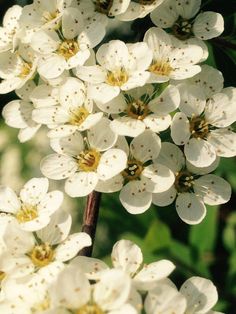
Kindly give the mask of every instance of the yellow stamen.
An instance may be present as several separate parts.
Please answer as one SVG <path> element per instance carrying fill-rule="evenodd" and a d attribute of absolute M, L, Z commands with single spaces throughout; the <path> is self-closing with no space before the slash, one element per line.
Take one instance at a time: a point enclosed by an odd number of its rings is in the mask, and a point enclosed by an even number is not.
<path fill-rule="evenodd" d="M 22 204 L 21 208 L 19 210 L 16 214 L 16 219 L 21 223 L 27 222 L 33 220 L 38 217 L 37 205 L 26 204 Z"/>
<path fill-rule="evenodd" d="M 87 150 L 89 151 L 85 151 L 79 154 L 78 158 L 78 162 L 80 170 L 82 171 L 89 172 L 94 171 L 97 169 L 101 156 L 101 155 L 98 151 L 94 150 Z"/>
<path fill-rule="evenodd" d="M 17 75 L 21 78 L 24 78 L 28 76 L 30 74 L 32 67 L 32 63 L 28 63 L 23 61 L 23 63 L 21 67 L 21 71 L 19 75 Z"/>
<path fill-rule="evenodd" d="M 79 126 L 80 125 L 84 122 L 89 115 L 89 113 L 87 109 L 83 107 L 78 107 L 80 108 L 71 109 L 70 111 L 70 115 L 71 119 L 70 120 L 70 124 Z"/>
<path fill-rule="evenodd" d="M 138 99 L 128 104 L 127 110 L 126 110 L 129 117 L 140 120 L 142 120 L 148 115 L 149 111 L 148 105 L 143 102 L 142 101 Z"/>
<path fill-rule="evenodd" d="M 162 60 L 156 60 L 158 61 L 154 61 L 149 67 L 149 71 L 155 74 L 163 76 L 169 76 L 173 69 L 168 61 Z"/>
<path fill-rule="evenodd" d="M 53 261 L 54 257 L 54 252 L 50 245 L 47 243 L 43 243 L 45 244 L 37 245 L 35 246 L 32 251 L 29 255 L 34 265 L 38 267 L 43 267 L 47 265 Z"/>
<path fill-rule="evenodd" d="M 58 54 L 61 55 L 67 60 L 69 59 L 78 53 L 79 49 L 79 45 L 77 41 L 73 40 L 65 40 L 65 41 L 61 43 L 57 51 Z"/>
<path fill-rule="evenodd" d="M 128 76 L 127 72 L 123 69 L 119 69 L 113 72 L 109 72 L 106 79 L 106 83 L 112 86 L 119 86 L 119 87 L 126 83 L 128 80 Z"/>
<path fill-rule="evenodd" d="M 98 305 L 94 304 L 88 304 L 81 307 L 81 308 L 76 311 L 75 310 L 75 314 L 104 314 L 104 312 Z"/>
<path fill-rule="evenodd" d="M 131 160 L 129 160 L 128 163 L 127 168 L 123 170 L 122 174 L 124 178 L 130 181 L 134 180 L 138 178 L 142 172 L 144 168 L 141 162 L 137 160 L 133 159 Z"/>

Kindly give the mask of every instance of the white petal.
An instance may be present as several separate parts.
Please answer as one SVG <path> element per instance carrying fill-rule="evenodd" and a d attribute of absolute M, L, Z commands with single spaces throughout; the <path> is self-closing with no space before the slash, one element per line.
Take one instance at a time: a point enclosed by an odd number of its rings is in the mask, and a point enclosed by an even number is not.
<path fill-rule="evenodd" d="M 236 133 L 228 129 L 224 128 L 224 129 L 215 130 L 211 132 L 208 140 L 210 144 L 214 147 L 218 156 L 227 157 L 232 157 L 236 155 Z"/>
<path fill-rule="evenodd" d="M 34 34 L 31 39 L 31 45 L 34 50 L 38 52 L 43 54 L 47 54 L 57 50 L 58 47 L 60 43 L 60 40 L 56 32 L 54 31 L 53 31 L 42 30 L 35 33 Z"/>
<path fill-rule="evenodd" d="M 208 142 L 199 138 L 191 138 L 187 143 L 184 148 L 184 152 L 188 161 L 192 164 L 197 167 L 206 167 L 210 165 L 215 161 L 216 157 L 216 153 L 214 147 Z"/>
<path fill-rule="evenodd" d="M 100 180 L 107 180 L 115 176 L 121 172 L 123 170 L 124 170 L 127 164 L 127 156 L 125 152 L 123 150 L 119 149 L 110 149 L 104 153 L 101 157 L 97 170 L 97 174 L 98 174 Z"/>
<path fill-rule="evenodd" d="M 71 263 L 71 264 L 75 265 L 85 273 L 86 273 L 87 278 L 91 280 L 95 280 L 100 278 L 100 276 L 99 272 L 101 272 L 104 270 L 109 268 L 102 260 L 90 257 L 84 256 L 77 256 L 76 259 L 75 257 Z"/>
<path fill-rule="evenodd" d="M 150 101 L 148 105 L 151 111 L 152 111 L 157 114 L 167 114 L 177 109 L 180 103 L 180 94 L 178 88 L 175 86 L 169 85 L 161 94 L 161 95 L 157 97 Z"/>
<path fill-rule="evenodd" d="M 170 205 L 175 199 L 176 197 L 177 192 L 174 186 L 174 184 L 171 188 L 164 192 L 160 193 L 156 193 L 152 194 L 152 203 L 156 205 L 161 207 Z"/>
<path fill-rule="evenodd" d="M 179 109 L 183 112 L 189 117 L 193 117 L 191 116 L 194 115 L 199 116 L 203 111 L 205 107 L 206 103 L 205 93 L 202 90 L 199 86 L 192 85 L 183 83 L 183 84 L 178 85 L 179 91 L 180 91 L 181 99 Z"/>
<path fill-rule="evenodd" d="M 67 39 L 74 39 L 83 29 L 83 17 L 81 13 L 77 8 L 73 7 L 74 8 L 70 7 L 63 11 L 62 22 L 62 30 L 63 36 Z"/>
<path fill-rule="evenodd" d="M 50 216 L 46 214 L 42 213 L 43 214 L 38 214 L 40 215 L 36 218 L 30 221 L 25 222 L 21 222 L 20 224 L 20 228 L 23 230 L 33 232 L 41 229 L 45 227 L 50 221 Z"/>
<path fill-rule="evenodd" d="M 112 99 L 112 100 L 105 103 L 96 102 L 96 104 L 100 110 L 104 111 L 105 112 L 110 114 L 115 113 L 119 113 L 124 112 L 127 106 L 124 95 L 121 93 L 116 97 Z"/>
<path fill-rule="evenodd" d="M 143 179 L 147 183 L 146 187 L 147 191 L 154 193 L 160 193 L 165 191 L 169 189 L 173 184 L 175 180 L 175 177 L 173 173 L 170 169 L 165 166 L 158 163 L 154 163 L 144 168 L 144 169 L 141 175 L 142 181 Z"/>
<path fill-rule="evenodd" d="M 69 260 L 73 258 L 82 248 L 86 247 L 91 246 L 92 242 L 90 237 L 87 233 L 81 232 L 80 233 L 76 233 L 72 234 L 62 243 L 55 249 L 55 259 L 58 261 L 64 262 Z"/>
<path fill-rule="evenodd" d="M 67 65 L 65 59 L 61 56 L 54 54 L 52 54 L 41 58 L 38 65 L 38 70 L 39 74 L 47 79 L 51 79 L 59 77 L 63 72 L 66 69 Z"/>
<path fill-rule="evenodd" d="M 118 191 L 122 188 L 124 180 L 123 176 L 120 174 L 119 174 L 105 181 L 99 180 L 95 188 L 96 191 L 104 193 L 113 193 Z"/>
<path fill-rule="evenodd" d="M 114 98 L 119 95 L 120 91 L 120 88 L 117 86 L 113 86 L 103 83 L 99 84 L 93 85 L 89 85 L 88 89 L 89 93 L 89 96 L 97 102 L 105 104 L 106 103 L 110 101 Z"/>
<path fill-rule="evenodd" d="M 49 107 L 44 107 L 38 108 L 33 110 L 32 115 L 33 120 L 37 122 L 37 123 L 49 125 L 65 123 L 69 120 L 69 117 L 66 111 L 60 106 L 53 106 Z"/>
<path fill-rule="evenodd" d="M 170 274 L 174 269 L 175 267 L 173 263 L 167 260 L 159 260 L 161 261 L 150 263 L 152 264 L 145 265 L 141 270 L 134 278 L 134 282 L 137 289 L 144 290 L 148 289 L 148 290 L 153 288 L 157 285 L 157 281 L 161 280 L 165 278 L 170 275 Z"/>
<path fill-rule="evenodd" d="M 39 203 L 40 201 L 44 199 L 48 190 L 49 182 L 47 178 L 33 178 L 26 183 L 23 188 L 20 192 L 20 197 L 23 203 L 30 204 L 34 205 Z"/>
<path fill-rule="evenodd" d="M 131 285 L 131 281 L 128 275 L 123 272 L 123 271 L 115 269 L 110 269 L 112 270 L 107 270 L 103 271 L 100 281 L 94 286 L 94 300 L 103 310 L 108 311 L 119 308 L 125 303 L 128 298 L 130 290 Z"/>
<path fill-rule="evenodd" d="M 49 215 L 52 215 L 61 205 L 63 201 L 63 193 L 60 191 L 53 191 L 48 193 L 47 193 L 45 197 L 41 200 L 37 207 L 39 212 L 45 213 Z"/>
<path fill-rule="evenodd" d="M 167 114 L 168 115 L 151 114 L 150 115 L 146 117 L 143 121 L 148 129 L 152 130 L 154 132 L 160 132 L 166 130 L 170 126 L 171 122 L 171 116 Z"/>
<path fill-rule="evenodd" d="M 121 240 L 117 242 L 114 244 L 111 255 L 112 263 L 115 268 L 121 269 L 125 272 L 129 274 L 131 276 L 133 276 L 141 265 L 143 261 L 143 256 L 140 248 L 134 243 L 128 240 Z"/>
<path fill-rule="evenodd" d="M 211 205 L 214 205 L 223 204 L 229 201 L 231 194 L 231 187 L 229 183 L 225 180 L 222 178 L 212 174 L 208 174 L 210 175 L 205 175 L 194 181 L 195 182 L 194 186 L 194 190 L 196 194 L 197 194 L 203 198 L 204 203 Z"/>
<path fill-rule="evenodd" d="M 157 158 L 158 155 L 160 151 L 161 145 L 161 141 L 158 135 L 152 132 L 152 131 L 146 130 L 148 131 L 145 131 L 137 137 L 133 139 L 130 145 L 130 149 L 132 156 L 133 156 L 139 161 L 143 162 Z"/>
<path fill-rule="evenodd" d="M 191 277 L 191 278 L 184 282 L 180 289 L 180 292 L 186 297 L 187 301 L 187 307 L 186 311 L 187 311 L 194 308 L 196 314 L 197 313 L 208 313 L 208 312 L 216 303 L 218 299 L 218 296 L 216 288 L 210 280 L 204 278 L 198 277 Z"/>
<path fill-rule="evenodd" d="M 131 181 L 125 185 L 122 189 L 119 197 L 122 204 L 129 213 L 134 214 L 140 214 L 144 212 L 150 207 L 152 199 L 152 195 L 149 191 L 148 193 L 145 188 L 140 181 Z"/>
<path fill-rule="evenodd" d="M 88 82 L 94 84 L 98 84 L 104 82 L 106 78 L 107 72 L 101 67 L 97 65 L 93 66 L 78 66 L 76 69 L 76 76 L 83 80 L 83 81 Z"/>
<path fill-rule="evenodd" d="M 82 81 L 76 78 L 70 77 L 68 78 L 67 78 L 64 84 L 60 87 L 59 92 L 59 96 L 60 104 L 65 108 L 69 110 L 72 107 L 76 107 L 80 106 L 84 103 L 86 95 L 86 90 L 84 85 Z"/>
<path fill-rule="evenodd" d="M 41 126 L 40 124 L 39 124 L 34 127 L 27 127 L 23 129 L 20 129 L 18 134 L 18 138 L 21 143 L 23 143 L 29 140 L 34 136 Z"/>
<path fill-rule="evenodd" d="M 171 136 L 173 140 L 176 145 L 183 145 L 187 142 L 190 137 L 191 133 L 190 132 L 190 126 L 189 121 L 187 117 L 184 113 L 180 112 L 179 112 L 174 115 L 171 126 Z"/>
<path fill-rule="evenodd" d="M 2 211 L 10 213 L 14 213 L 19 209 L 21 205 L 20 201 L 15 193 L 12 189 L 8 187 L 0 186 L 0 211 Z"/>
<path fill-rule="evenodd" d="M 110 120 L 104 117 L 105 118 L 100 119 L 100 120 L 95 126 L 91 127 L 87 134 L 89 142 L 91 146 L 92 147 L 97 149 L 100 151 L 104 151 L 108 149 L 114 145 L 117 139 L 117 135 L 111 130 L 110 125 Z"/>
<path fill-rule="evenodd" d="M 69 136 L 65 137 L 57 138 L 52 138 L 50 141 L 50 145 L 52 148 L 54 150 L 60 154 L 66 154 L 72 156 L 76 156 L 80 154 L 84 149 L 84 141 L 82 136 L 79 132 L 75 132 Z M 60 131 L 62 131 L 64 130 L 64 126 L 62 126 L 63 130 Z"/>
<path fill-rule="evenodd" d="M 92 192 L 95 188 L 98 181 L 98 175 L 94 172 L 78 172 L 71 176 L 65 183 L 65 191 L 69 196 L 74 197 L 82 197 L 87 195 Z"/>
<path fill-rule="evenodd" d="M 36 88 L 36 85 L 33 80 L 26 82 L 24 86 L 21 88 L 17 90 L 16 91 L 17 96 L 19 96 L 22 100 L 26 101 L 30 101 L 30 98 L 29 97 L 34 89 Z"/>
<path fill-rule="evenodd" d="M 161 28 L 168 28 L 172 27 L 175 21 L 177 21 L 177 20 L 179 16 L 178 12 L 175 8 L 175 4 L 168 0 L 165 0 L 159 7 L 158 5 L 158 9 L 154 10 L 150 15 L 152 22 L 157 26 Z"/>
<path fill-rule="evenodd" d="M 80 44 L 80 45 L 84 47 L 85 46 L 91 48 L 93 48 L 99 44 L 102 40 L 106 33 L 105 26 L 103 22 L 98 20 L 95 20 L 94 16 L 93 19 L 90 23 L 88 23 L 82 32 L 78 37 L 78 41 Z"/>
<path fill-rule="evenodd" d="M 152 59 L 152 52 L 149 48 L 146 42 L 139 42 L 134 44 L 129 44 L 127 45 L 129 50 L 129 52 L 133 58 L 133 62 L 135 63 L 135 70 L 140 71 L 145 71 L 151 63 Z"/>
<path fill-rule="evenodd" d="M 207 11 L 202 13 L 198 14 L 194 22 L 193 27 L 193 31 L 194 35 L 202 40 L 208 40 L 212 38 L 220 36 L 224 29 L 224 20 L 221 14 L 214 12 Z"/>
<path fill-rule="evenodd" d="M 69 137 L 75 133 L 78 129 L 78 127 L 76 126 L 70 125 L 66 125 L 66 124 L 54 128 L 50 130 L 47 134 L 47 135 L 52 141 L 49 141 L 52 143 L 53 139 L 55 138 L 59 139 L 57 138 L 65 137 Z M 56 151 L 57 151 L 53 145 L 52 147 L 52 144 L 50 144 L 52 148 Z M 60 147 L 59 149 L 61 153 L 62 153 L 60 145 L 58 146 Z"/>
<path fill-rule="evenodd" d="M 200 223 L 204 218 L 206 214 L 206 209 L 204 205 L 204 204 L 199 197 L 192 193 L 181 193 L 183 194 L 179 194 L 176 200 L 176 209 L 179 216 L 182 220 L 188 224 L 192 225 Z"/>
<path fill-rule="evenodd" d="M 57 105 L 59 104 L 57 92 L 57 89 L 47 85 L 42 84 L 44 85 L 40 85 L 35 88 L 30 95 L 30 98 L 31 100 L 34 104 L 36 108 L 41 107 L 48 107 L 52 106 Z"/>
<path fill-rule="evenodd" d="M 111 128 L 116 134 L 121 135 L 133 137 L 135 137 L 141 134 L 145 129 L 145 124 L 141 121 L 137 119 L 133 119 L 129 117 L 123 116 L 124 117 L 119 117 L 113 120 L 110 125 Z"/>
<path fill-rule="evenodd" d="M 163 142 L 162 144 L 160 153 L 155 161 L 169 168 L 175 173 L 181 170 L 185 165 L 185 160 L 184 155 L 178 146 L 168 142 Z"/>
<path fill-rule="evenodd" d="M 33 122 L 31 117 L 33 108 L 32 104 L 19 100 L 14 100 L 10 102 L 3 108 L 3 110 L 2 114 L 5 120 L 6 124 L 7 124 L 12 127 L 17 128 L 24 128 L 30 126 L 34 126 L 34 122 Z"/>
<path fill-rule="evenodd" d="M 78 166 L 76 162 L 72 157 L 56 154 L 51 154 L 44 158 L 41 162 L 40 168 L 42 173 L 46 176 L 51 179 L 58 180 L 64 179 L 72 175 L 78 168 Z"/>
<path fill-rule="evenodd" d="M 184 0 L 180 0 L 176 7 L 178 12 L 180 16 L 186 19 L 189 19 L 195 16 L 196 14 L 200 9 L 201 4 L 201 0 L 187 1 L 187 2 Z"/>
<path fill-rule="evenodd" d="M 201 175 L 207 174 L 214 171 L 218 166 L 220 161 L 220 157 L 217 156 L 215 160 L 210 166 L 206 167 L 196 167 L 194 166 L 186 160 L 186 167 L 190 172 Z"/>

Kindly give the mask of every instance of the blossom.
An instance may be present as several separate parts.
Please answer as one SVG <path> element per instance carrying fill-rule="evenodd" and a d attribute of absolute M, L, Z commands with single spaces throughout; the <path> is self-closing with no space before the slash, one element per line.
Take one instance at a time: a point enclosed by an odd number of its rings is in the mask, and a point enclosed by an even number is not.
<path fill-rule="evenodd" d="M 136 214 L 140 214 L 146 211 L 150 207 L 152 200 L 152 193 L 165 191 L 169 189 L 174 182 L 174 175 L 170 169 L 160 163 L 153 162 L 157 157 L 160 151 L 161 143 L 160 139 L 158 135 L 149 130 L 148 129 L 132 140 L 129 147 L 126 140 L 123 138 L 116 143 L 116 147 L 124 150 L 128 156 L 128 160 L 124 169 L 121 173 L 107 181 L 99 181 L 96 190 L 103 192 L 113 192 L 121 189 L 119 197 L 122 204 L 129 213 Z"/>
<path fill-rule="evenodd" d="M 30 95 L 33 90 L 36 87 L 34 81 L 30 80 L 20 89 L 16 90 L 17 95 L 22 99 L 12 101 L 5 105 L 3 109 L 2 114 L 6 124 L 12 127 L 20 129 L 18 136 L 20 142 L 24 142 L 32 138 L 39 129 L 41 125 L 32 120 L 32 112 L 34 108 L 34 104 L 30 100 Z"/>
<path fill-rule="evenodd" d="M 55 30 L 39 30 L 32 35 L 30 44 L 33 49 L 38 53 L 39 57 L 38 70 L 39 74 L 47 79 L 55 78 L 62 74 L 64 70 L 69 70 L 79 65 L 83 65 L 90 55 L 90 49 L 97 45 L 103 37 L 104 33 L 100 31 L 100 23 L 89 25 L 90 24 L 84 25 L 82 14 L 77 8 L 67 8 L 63 14 L 61 30 L 60 33 Z"/>
<path fill-rule="evenodd" d="M 120 149 L 111 148 L 114 144 L 116 142 L 117 136 L 109 127 L 110 121 L 103 117 L 98 123 L 87 131 L 86 141 L 84 142 L 83 136 L 77 131 L 70 136 L 62 138 L 56 138 L 50 143 L 57 154 L 51 154 L 43 159 L 41 165 L 41 171 L 48 177 L 55 180 L 67 179 L 65 185 L 65 190 L 67 194 L 73 197 L 87 195 L 95 189 L 99 179 L 103 181 L 112 178 L 124 169 L 126 165 L 127 157 L 124 151 Z"/>
<path fill-rule="evenodd" d="M 63 200 L 63 193 L 56 190 L 51 192 L 47 192 L 48 190 L 49 183 L 47 178 L 31 178 L 23 187 L 20 192 L 18 197 L 16 194 L 11 188 L 3 186 L 0 187 L 0 211 L 5 213 L 14 219 L 19 223 L 20 228 L 27 231 L 35 231 L 40 229 L 47 225 L 50 221 L 51 216 L 60 206 Z"/>
<path fill-rule="evenodd" d="M 179 107 L 181 112 L 176 113 L 172 120 L 171 129 L 171 136 L 176 145 L 184 145 L 184 152 L 188 161 L 197 167 L 208 167 L 216 158 L 216 156 L 229 157 L 235 156 L 236 152 L 236 148 L 235 143 L 236 139 L 236 135 L 229 127 L 236 119 L 235 101 L 236 97 L 236 89 L 228 89 L 224 90 L 220 93 L 215 94 L 208 100 L 204 99 L 204 94 L 198 86 L 191 85 L 191 86 L 183 84 L 179 86 L 181 97 L 181 102 Z"/>
<path fill-rule="evenodd" d="M 33 120 L 39 123 L 42 123 L 51 126 L 53 125 L 53 129 L 47 134 L 51 137 L 59 137 L 68 136 L 76 131 L 83 131 L 88 129 L 94 125 L 101 119 L 103 114 L 101 112 L 93 113 L 93 102 L 87 96 L 86 86 L 79 79 L 70 77 L 66 79 L 64 83 L 58 89 L 58 100 L 60 102 L 56 105 L 45 106 L 41 106 L 33 111 Z"/>
<path fill-rule="evenodd" d="M 111 129 L 119 135 L 135 137 L 145 131 L 146 128 L 158 133 L 168 128 L 171 122 L 171 116 L 168 114 L 173 111 L 178 107 L 180 100 L 179 92 L 176 87 L 171 85 L 164 89 L 164 91 L 159 94 L 159 89 L 150 85 L 146 85 L 143 87 L 136 88 L 123 93 L 121 93 L 110 101 L 104 104 L 102 103 L 96 102 L 97 106 L 106 113 L 113 114 L 120 114 L 113 116 L 113 120 L 111 123 Z"/>
<path fill-rule="evenodd" d="M 148 69 L 150 73 L 150 77 L 148 82 L 165 82 L 170 79 L 179 80 L 189 78 L 197 74 L 201 70 L 200 66 L 195 64 L 200 62 L 203 55 L 203 51 L 201 47 L 195 44 L 188 43 L 184 43 L 172 36 L 168 34 L 163 30 L 157 27 L 152 27 L 145 33 L 144 40 L 152 51 L 153 55 L 152 62 Z"/>
<path fill-rule="evenodd" d="M 93 99 L 101 103 L 105 103 L 117 96 L 120 92 L 120 90 L 128 90 L 145 84 L 150 74 L 146 71 L 151 62 L 152 54 L 146 43 L 141 42 L 134 44 L 126 44 L 119 40 L 113 40 L 108 43 L 100 46 L 96 54 L 96 59 L 100 65 L 86 66 L 77 66 L 76 75 L 83 80 L 90 83 L 90 94 Z"/>
<path fill-rule="evenodd" d="M 162 145 L 161 151 L 156 161 L 159 162 L 168 167 L 175 173 L 175 181 L 171 188 L 165 192 L 161 193 L 154 193 L 152 201 L 156 206 L 166 206 L 172 203 L 176 198 L 175 206 L 179 217 L 185 222 L 189 224 L 198 224 L 203 220 L 206 214 L 206 208 L 204 204 L 205 203 L 209 205 L 216 205 L 225 203 L 230 199 L 231 193 L 231 188 L 228 182 L 221 178 L 213 174 L 208 174 L 216 168 L 218 164 L 217 159 L 210 167 L 200 168 L 194 167 L 186 161 L 184 155 L 180 149 L 172 143 L 164 142 Z"/>
<path fill-rule="evenodd" d="M 154 24 L 159 27 L 164 28 L 171 28 L 173 33 L 177 38 L 182 39 L 187 39 L 194 36 L 201 40 L 208 40 L 215 37 L 219 36 L 223 32 L 224 28 L 224 21 L 222 15 L 218 13 L 209 11 L 197 14 L 200 9 L 201 4 L 201 0 L 189 0 L 191 1 L 181 0 L 177 1 L 173 0 L 166 0 L 155 10 L 151 14 L 151 18 Z"/>

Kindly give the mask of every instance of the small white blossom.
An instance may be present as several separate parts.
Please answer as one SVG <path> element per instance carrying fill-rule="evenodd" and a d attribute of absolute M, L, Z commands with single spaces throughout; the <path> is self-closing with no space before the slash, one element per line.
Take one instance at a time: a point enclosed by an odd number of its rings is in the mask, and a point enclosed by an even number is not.
<path fill-rule="evenodd" d="M 213 205 L 222 204 L 229 201 L 231 194 L 231 188 L 228 182 L 221 178 L 213 174 L 208 174 L 217 167 L 217 162 L 213 163 L 210 167 L 200 168 L 192 167 L 191 164 L 187 163 L 181 150 L 173 144 L 165 142 L 162 145 L 161 151 L 156 161 L 159 162 L 168 167 L 175 173 L 175 181 L 172 187 L 164 193 L 154 193 L 152 201 L 156 206 L 166 206 L 172 203 L 176 198 L 176 202 L 175 204 L 178 215 L 183 221 L 189 224 L 198 224 L 203 220 L 206 214 L 206 208 L 204 204 Z"/>
<path fill-rule="evenodd" d="M 35 231 L 40 229 L 46 226 L 50 222 L 50 218 L 53 213 L 59 208 L 63 200 L 63 192 L 57 191 L 47 192 L 49 183 L 47 178 L 33 178 L 27 182 L 21 190 L 18 197 L 16 194 L 11 188 L 2 186 L 0 188 L 0 211 L 5 213 L 14 219 L 19 223 L 20 228 L 27 231 Z"/>

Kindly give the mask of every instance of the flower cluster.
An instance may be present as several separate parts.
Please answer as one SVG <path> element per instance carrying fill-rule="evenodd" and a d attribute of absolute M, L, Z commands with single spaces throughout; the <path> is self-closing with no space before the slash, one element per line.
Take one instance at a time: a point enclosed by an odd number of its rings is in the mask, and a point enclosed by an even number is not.
<path fill-rule="evenodd" d="M 81 249 L 91 245 L 91 238 L 83 232 L 70 235 L 71 216 L 60 209 L 63 198 L 61 191 L 48 192 L 48 179 L 65 180 L 65 192 L 72 197 L 85 197 L 93 191 L 108 193 L 119 192 L 120 202 L 130 214 L 142 214 L 153 204 L 164 207 L 175 201 L 177 213 L 186 224 L 199 224 L 207 214 L 205 204 L 213 205 L 226 203 L 230 199 L 231 191 L 230 185 L 223 179 L 211 173 L 215 170 L 221 158 L 236 156 L 236 136 L 231 126 L 236 120 L 236 89 L 232 87 L 224 88 L 223 77 L 219 71 L 207 65 L 200 65 L 208 58 L 208 49 L 204 41 L 220 35 L 224 28 L 223 18 L 218 12 L 200 12 L 201 0 L 153 0 L 149 1 L 123 0 L 54 0 L 34 0 L 32 4 L 21 7 L 15 4 L 6 12 L 0 32 L 0 94 L 15 91 L 18 99 L 11 101 L 4 107 L 2 115 L 7 125 L 19 129 L 18 137 L 21 143 L 31 139 L 43 124 L 48 128 L 48 136 L 53 153 L 41 160 L 40 170 L 46 178 L 34 178 L 27 182 L 18 195 L 9 187 L 0 186 L 0 251 L 1 313 L 11 314 L 22 313 L 69 314 L 140 313 L 144 309 L 147 314 L 166 313 L 215 313 L 210 310 L 217 301 L 217 292 L 211 281 L 198 277 L 189 278 L 179 290 L 167 277 L 174 268 L 172 262 L 163 260 L 145 266 L 140 248 L 128 241 L 122 240 L 115 244 L 112 254 L 113 268 L 96 259 L 81 257 L 74 258 Z M 128 43 L 110 36 L 117 25 L 130 25 L 133 20 L 149 16 L 153 24 L 136 42 Z"/>

